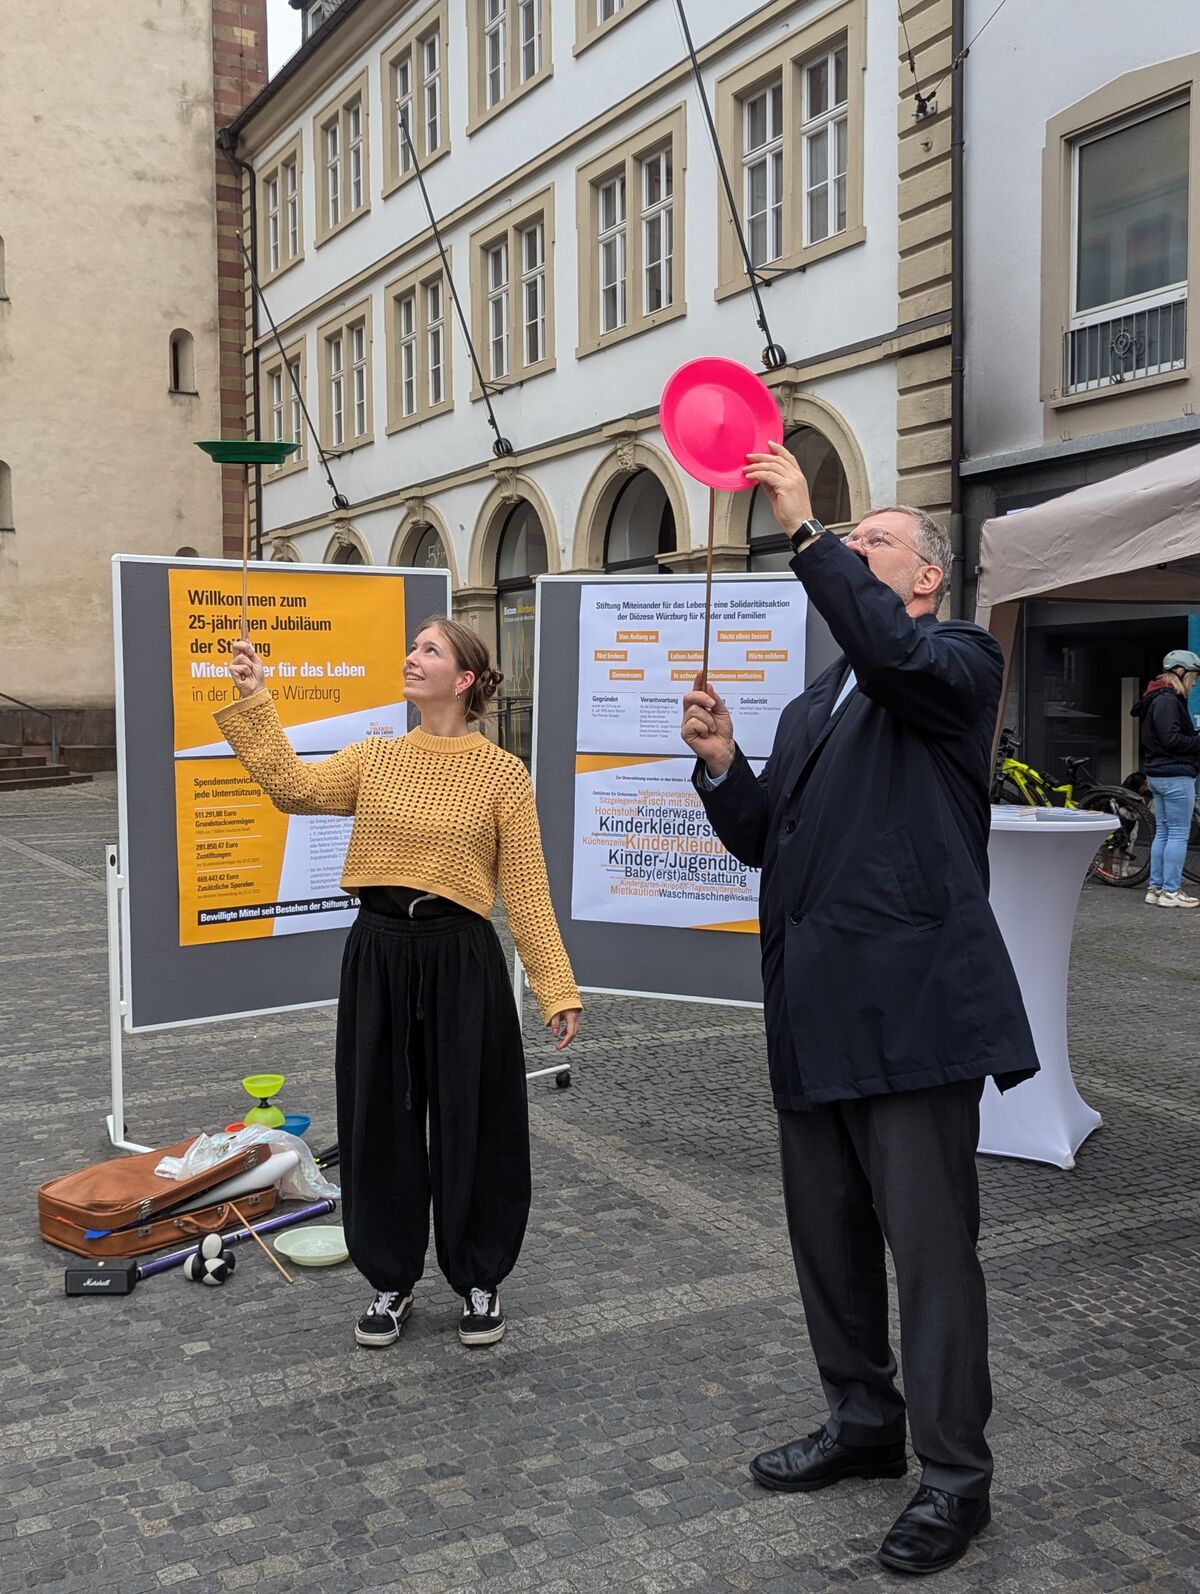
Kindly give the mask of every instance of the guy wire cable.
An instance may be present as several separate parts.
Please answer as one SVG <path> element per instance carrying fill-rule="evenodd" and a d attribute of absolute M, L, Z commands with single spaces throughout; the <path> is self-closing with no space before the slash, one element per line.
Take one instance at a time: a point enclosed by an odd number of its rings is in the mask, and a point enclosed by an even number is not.
<path fill-rule="evenodd" d="M 905 41 L 907 61 L 913 78 L 915 99 L 915 119 L 920 120 L 931 113 L 932 94 L 927 96 L 922 92 L 903 8 L 903 0 L 897 0 L 898 17 Z"/>
<path fill-rule="evenodd" d="M 420 163 L 410 133 L 406 116 L 398 115 L 397 120 L 416 178 L 450 291 L 461 331 L 466 344 L 485 405 L 488 421 L 495 435 L 492 451 L 497 458 L 510 457 L 514 452 L 513 444 L 501 434 L 490 397 L 494 387 L 485 380 L 451 270 L 440 229 L 431 204 Z"/>
<path fill-rule="evenodd" d="M 675 8 L 689 58 L 693 77 L 707 124 L 710 141 L 743 260 L 745 272 L 755 304 L 757 324 L 767 340 L 762 356 L 763 366 L 769 370 L 777 369 L 787 364 L 787 354 L 772 338 L 760 290 L 760 282 L 764 280 L 751 258 L 729 175 L 719 142 L 712 112 L 682 0 L 675 0 Z"/>
<path fill-rule="evenodd" d="M 252 260 L 239 231 L 237 235 L 239 247 L 260 303 L 265 314 L 280 354 L 293 393 L 299 404 L 333 497 L 333 507 L 341 511 L 350 509 L 349 500 L 339 491 L 332 475 L 328 459 L 310 415 L 301 389 L 292 372 L 292 367 L 259 282 Z"/>
<path fill-rule="evenodd" d="M 1000 0 L 973 36 L 954 58 L 947 70 L 925 97 L 927 108 L 933 100 L 942 84 L 959 69 L 982 34 L 1003 8 L 1008 0 Z"/>

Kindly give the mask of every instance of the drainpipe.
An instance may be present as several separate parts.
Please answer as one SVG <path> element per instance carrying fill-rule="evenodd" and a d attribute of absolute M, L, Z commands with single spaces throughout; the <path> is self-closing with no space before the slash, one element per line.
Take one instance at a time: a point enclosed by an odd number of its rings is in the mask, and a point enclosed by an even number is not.
<path fill-rule="evenodd" d="M 965 375 L 964 194 L 963 189 L 966 61 L 964 57 L 952 82 L 951 139 L 951 482 L 950 527 L 952 549 L 951 616 L 963 618 L 966 544 L 959 465 L 964 453 L 964 381 Z M 952 0 L 951 58 L 958 61 L 965 39 L 965 0 Z"/>
<path fill-rule="evenodd" d="M 257 196 L 254 168 L 236 154 L 237 134 L 227 126 L 217 131 L 216 142 L 218 148 L 246 180 L 249 194 L 249 239 L 248 248 L 255 274 L 257 270 Z M 260 437 L 260 353 L 258 345 L 259 323 L 259 309 L 256 296 L 251 292 L 252 383 L 252 427 L 254 437 Z M 255 520 L 254 557 L 261 561 L 263 529 L 263 490 L 261 466 L 254 466 Z"/>

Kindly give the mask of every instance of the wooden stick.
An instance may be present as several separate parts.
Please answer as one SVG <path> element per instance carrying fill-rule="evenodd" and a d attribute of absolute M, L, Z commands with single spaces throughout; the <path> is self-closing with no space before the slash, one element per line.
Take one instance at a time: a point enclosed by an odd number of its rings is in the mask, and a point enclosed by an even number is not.
<path fill-rule="evenodd" d="M 708 682 L 713 566 L 715 514 L 715 489 L 710 487 L 708 519 L 705 599 L 705 615 L 701 688 L 708 691 Z"/>
<path fill-rule="evenodd" d="M 243 528 L 242 561 L 241 639 L 245 642 L 249 638 L 248 615 L 248 574 L 249 552 L 250 477 L 250 465 L 243 465 Z"/>
<path fill-rule="evenodd" d="M 227 1200 L 227 1204 L 239 1219 L 243 1226 L 248 1229 L 251 1236 L 267 1256 L 288 1284 L 293 1284 L 293 1279 L 249 1223 L 233 1201 Z"/>

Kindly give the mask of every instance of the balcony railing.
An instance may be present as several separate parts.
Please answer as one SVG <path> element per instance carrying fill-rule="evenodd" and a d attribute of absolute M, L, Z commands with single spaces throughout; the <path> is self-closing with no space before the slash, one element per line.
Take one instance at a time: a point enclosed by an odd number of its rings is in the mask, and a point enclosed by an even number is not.
<path fill-rule="evenodd" d="M 1102 389 L 1183 368 L 1186 362 L 1186 333 L 1187 297 L 1132 311 L 1069 330 L 1064 337 L 1062 392 L 1066 395 Z"/>

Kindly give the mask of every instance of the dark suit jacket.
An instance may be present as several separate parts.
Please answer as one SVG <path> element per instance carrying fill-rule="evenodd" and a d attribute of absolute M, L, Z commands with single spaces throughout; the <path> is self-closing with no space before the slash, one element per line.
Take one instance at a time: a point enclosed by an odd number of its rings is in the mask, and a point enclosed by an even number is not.
<path fill-rule="evenodd" d="M 761 868 L 760 920 L 768 1055 L 776 1107 L 791 1109 L 993 1075 L 1002 1090 L 1031 1075 L 1039 1067 L 1017 980 L 988 902 L 989 780 L 992 736 L 1002 679 L 1002 653 L 991 635 L 971 623 L 908 617 L 899 598 L 834 536 L 823 536 L 791 562 L 845 655 L 782 712 L 769 765 L 757 779 L 740 751 L 726 779 L 710 792 L 698 763 L 694 779 L 716 834 L 740 861 Z M 848 667 L 855 671 L 858 689 L 830 716 Z"/>

